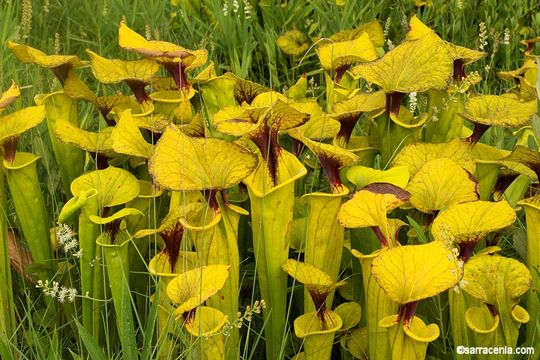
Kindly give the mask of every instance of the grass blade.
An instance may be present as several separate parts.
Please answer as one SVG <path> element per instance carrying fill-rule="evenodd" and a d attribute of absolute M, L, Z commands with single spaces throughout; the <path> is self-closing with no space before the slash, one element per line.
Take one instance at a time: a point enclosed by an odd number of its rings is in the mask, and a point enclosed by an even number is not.
<path fill-rule="evenodd" d="M 75 319 L 74 320 L 76 325 L 79 331 L 79 334 L 84 344 L 90 355 L 93 360 L 107 360 L 108 358 L 107 356 L 97 343 L 92 337 L 90 333 Z"/>

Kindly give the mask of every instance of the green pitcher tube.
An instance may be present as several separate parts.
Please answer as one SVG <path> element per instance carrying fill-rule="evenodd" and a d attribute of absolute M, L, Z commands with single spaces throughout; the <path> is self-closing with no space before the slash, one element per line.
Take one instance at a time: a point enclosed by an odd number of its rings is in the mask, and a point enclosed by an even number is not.
<path fill-rule="evenodd" d="M 0 207 L 1 211 L 0 216 L 0 281 L 5 287 L 4 291 L 0 291 L 0 337 L 10 338 L 15 330 L 15 324 L 14 311 L 13 307 L 14 303 L 12 287 L 10 258 L 9 255 L 9 248 L 7 232 L 7 224 L 6 219 L 7 215 L 6 210 L 6 204 L 4 170 L 3 166 L 0 166 Z"/>
<path fill-rule="evenodd" d="M 10 190 L 17 215 L 21 225 L 21 229 L 32 255 L 33 260 L 44 267 L 44 273 L 41 273 L 39 278 L 43 280 L 49 280 L 53 278 L 55 271 L 51 247 L 49 229 L 48 214 L 40 185 L 36 167 L 36 163 L 39 158 L 33 154 L 21 152 L 17 152 L 13 162 L 3 161 L 6 172 L 8 185 Z"/>
<path fill-rule="evenodd" d="M 79 245 L 83 252 L 80 263 L 81 279 L 81 292 L 83 296 L 82 300 L 83 314 L 83 324 L 93 335 L 94 339 L 98 340 L 100 337 L 99 324 L 101 323 L 99 317 L 99 308 L 94 310 L 94 304 L 93 300 L 86 297 L 87 293 L 90 298 L 96 298 L 96 294 L 94 294 L 94 264 L 96 256 L 96 249 L 95 240 L 98 236 L 99 232 L 99 226 L 89 220 L 89 215 L 98 215 L 99 209 L 97 196 L 97 191 L 93 189 L 93 193 L 88 196 L 86 204 L 81 210 L 79 217 Z"/>
<path fill-rule="evenodd" d="M 283 272 L 281 266 L 288 258 L 290 231 L 293 218 L 294 194 L 295 181 L 305 175 L 307 171 L 299 161 L 291 154 L 282 149 L 280 159 L 284 168 L 288 169 L 291 176 L 275 186 L 261 184 L 260 175 L 254 174 L 243 181 L 247 186 L 251 204 L 251 208 L 253 239 L 253 248 L 255 253 L 257 273 L 262 297 L 267 305 L 263 315 L 265 322 L 266 354 L 268 359 L 279 359 L 284 346 L 283 342 L 285 338 L 287 305 L 287 274 Z M 263 172 L 267 165 L 263 164 Z"/>
<path fill-rule="evenodd" d="M 531 319 L 528 324 L 526 329 L 527 341 L 528 346 L 533 345 L 533 338 L 538 343 L 539 334 L 536 325 L 540 320 L 540 302 L 539 298 L 540 284 L 540 195 L 522 200 L 518 204 L 524 207 L 526 217 L 527 231 L 527 265 L 532 276 L 532 284 L 531 289 L 528 293 L 528 310 Z M 536 352 L 534 359 L 540 358 L 540 353 Z"/>
<path fill-rule="evenodd" d="M 131 297 L 129 281 L 130 266 L 129 255 L 129 246 L 131 242 L 131 235 L 125 231 L 121 231 L 116 238 L 117 243 L 111 244 L 110 237 L 105 233 L 99 236 L 96 240 L 96 244 L 101 247 L 110 287 L 117 321 L 116 321 L 124 355 L 127 358 L 136 358 L 136 342 L 134 328 L 134 323 L 132 313 Z"/>
<path fill-rule="evenodd" d="M 398 360 L 424 360 L 426 357 L 426 353 L 429 341 L 421 341 L 422 339 L 418 337 L 412 337 L 405 331 L 405 327 L 401 321 L 391 326 L 389 326 L 388 333 L 389 342 L 391 342 L 391 356 L 388 356 L 387 359 Z M 421 321 L 418 317 L 415 321 Z M 410 326 L 414 328 L 414 325 Z M 422 321 L 423 326 L 425 326 Z"/>
<path fill-rule="evenodd" d="M 450 324 L 452 331 L 452 336 L 454 344 L 467 347 L 470 346 L 474 346 L 473 342 L 473 338 L 470 330 L 466 323 L 465 314 L 468 308 L 477 304 L 472 297 L 468 296 L 464 291 L 455 292 L 452 288 L 448 292 L 449 299 L 450 317 Z M 459 358 L 467 359 L 471 359 L 471 356 L 467 354 L 462 354 Z"/>
<path fill-rule="evenodd" d="M 309 360 L 330 360 L 335 336 L 335 334 L 342 326 L 342 320 L 339 315 L 326 308 L 320 315 L 315 312 L 306 313 L 295 319 L 294 324 L 295 335 L 303 339 L 304 359 Z"/>
<path fill-rule="evenodd" d="M 196 313 L 193 319 L 185 323 L 185 328 L 189 334 L 188 359 L 193 360 L 225 360 L 224 337 L 222 329 L 227 320 L 227 316 L 218 310 L 210 307 L 201 306 L 196 309 Z"/>
<path fill-rule="evenodd" d="M 480 200 L 490 200 L 497 181 L 501 166 L 499 163 L 479 160 L 477 160 L 476 167 L 476 173 L 478 181 L 478 191 L 480 195 Z"/>
<path fill-rule="evenodd" d="M 216 194 L 219 207 L 219 212 L 211 222 L 202 226 L 186 226 L 188 239 L 195 244 L 198 257 L 202 266 L 220 264 L 229 265 L 229 275 L 224 285 L 217 295 L 208 300 L 208 305 L 222 312 L 234 321 L 239 310 L 239 270 L 240 264 L 238 246 L 238 226 L 241 215 L 248 215 L 247 211 L 234 205 L 225 203 L 220 194 Z M 239 329 L 233 328 L 225 344 L 226 359 L 237 359 L 239 355 L 240 344 Z M 205 211 L 214 212 L 209 206 Z"/>
<path fill-rule="evenodd" d="M 337 281 L 341 260 L 344 243 L 344 227 L 338 223 L 337 217 L 342 201 L 342 197 L 348 194 L 347 189 L 341 193 L 336 194 L 314 193 L 304 195 L 301 199 L 306 205 L 307 209 L 305 236 L 305 256 L 304 261 L 317 267 L 329 275 L 333 281 Z M 306 289 L 304 297 L 304 313 L 308 313 L 316 310 Z M 331 292 L 327 299 L 327 307 L 331 308 L 334 292 Z"/>
<path fill-rule="evenodd" d="M 458 115 L 463 109 L 465 94 L 457 91 L 452 92 L 448 91 L 432 90 L 427 91 L 429 101 L 428 112 L 429 119 L 426 124 L 424 136 L 424 141 L 431 143 L 442 143 L 450 141 L 460 136 L 463 128 L 464 119 Z"/>
<path fill-rule="evenodd" d="M 386 112 L 373 120 L 369 133 L 370 145 L 380 150 L 382 167 L 386 166 L 391 159 L 405 146 L 418 140 L 421 134 L 422 126 L 425 122 L 422 120 L 413 119 L 410 113 L 406 113 L 407 109 L 401 107 L 400 115 L 405 117 L 397 124 Z M 403 116 L 405 112 L 409 117 Z M 406 123 L 416 121 L 416 123 Z"/>
<path fill-rule="evenodd" d="M 368 255 L 364 255 L 356 251 L 352 254 L 359 259 L 361 264 L 363 281 L 365 296 L 366 322 L 367 320 L 369 357 L 373 360 L 378 359 L 385 360 L 390 358 L 390 343 L 387 335 L 387 330 L 379 326 L 379 321 L 389 315 L 397 313 L 398 305 L 388 298 L 383 290 L 375 280 L 371 271 L 371 263 L 383 250 L 378 250 Z"/>
<path fill-rule="evenodd" d="M 159 345 L 161 349 L 160 354 L 160 359 L 169 359 L 174 358 L 179 351 L 178 346 L 173 339 L 169 337 L 168 333 L 174 333 L 175 327 L 175 320 L 172 314 L 174 308 L 166 294 L 167 286 L 171 280 L 179 274 L 197 267 L 197 254 L 193 252 L 180 251 L 179 257 L 174 269 L 171 269 L 168 256 L 164 252 L 160 252 L 152 258 L 148 266 L 148 270 L 150 274 L 159 278 L 157 285 L 160 289 L 161 293 L 158 300 L 158 310 L 157 329 Z"/>
<path fill-rule="evenodd" d="M 79 127 L 77 105 L 77 100 L 70 98 L 61 91 L 56 93 L 37 95 L 35 98 L 36 105 L 45 105 L 46 118 L 48 130 L 55 158 L 58 164 L 60 169 L 62 185 L 66 194 L 69 194 L 70 185 L 73 180 L 82 174 L 84 165 L 85 155 L 82 150 L 71 145 L 61 143 L 56 136 L 55 129 L 57 120 L 65 120 Z"/>

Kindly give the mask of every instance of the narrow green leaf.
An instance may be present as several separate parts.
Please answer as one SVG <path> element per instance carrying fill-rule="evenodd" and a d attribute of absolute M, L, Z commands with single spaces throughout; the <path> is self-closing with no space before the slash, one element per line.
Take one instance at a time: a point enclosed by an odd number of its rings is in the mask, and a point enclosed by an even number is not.
<path fill-rule="evenodd" d="M 410 224 L 413 228 L 416 233 L 417 233 L 418 237 L 418 241 L 422 244 L 424 244 L 428 242 L 428 241 L 421 225 L 418 224 L 414 219 L 409 216 L 406 216 Z"/>
<path fill-rule="evenodd" d="M 133 319 L 132 315 L 131 298 L 130 292 L 128 284 L 124 282 L 123 286 L 124 288 L 122 294 L 122 305 L 123 309 L 120 321 L 121 321 L 121 327 L 123 330 L 121 337 L 124 338 L 121 340 L 124 358 L 129 359 L 137 359 L 137 351 L 136 336 L 135 336 Z"/>
<path fill-rule="evenodd" d="M 74 360 L 82 360 L 83 358 L 79 355 L 74 352 L 70 349 L 68 349 L 73 359 Z"/>
<path fill-rule="evenodd" d="M 532 129 L 537 142 L 538 143 L 540 143 L 540 117 L 536 114 L 534 114 L 531 120 Z"/>
<path fill-rule="evenodd" d="M 79 334 L 84 344 L 90 355 L 93 360 L 108 360 L 107 356 L 89 332 L 75 319 L 74 320 L 76 325 L 79 331 Z"/>
<path fill-rule="evenodd" d="M 154 295 L 153 301 L 150 310 L 143 336 L 143 346 L 140 360 L 150 360 L 152 355 L 153 347 L 152 340 L 154 335 L 155 329 L 155 325 L 157 322 L 157 314 L 160 295 L 161 291 L 161 287 L 158 286 Z"/>
<path fill-rule="evenodd" d="M 54 360 L 60 358 L 59 348 L 58 335 L 56 331 L 53 331 L 53 337 L 49 339 L 50 345 L 50 350 L 49 350 L 47 359 Z"/>
<path fill-rule="evenodd" d="M 6 337 L 1 337 L 0 340 L 0 358 L 4 359 L 8 359 L 12 358 L 10 351 L 9 352 L 9 347 L 5 338 Z"/>
<path fill-rule="evenodd" d="M 539 276 L 540 278 L 540 270 L 538 268 L 534 267 L 532 267 L 537 274 L 537 276 Z M 539 303 L 540 301 L 540 291 L 536 291 L 536 295 L 538 299 Z M 540 324 L 540 321 L 538 321 L 537 326 Z M 540 332 L 538 332 L 539 333 L 540 335 Z"/>

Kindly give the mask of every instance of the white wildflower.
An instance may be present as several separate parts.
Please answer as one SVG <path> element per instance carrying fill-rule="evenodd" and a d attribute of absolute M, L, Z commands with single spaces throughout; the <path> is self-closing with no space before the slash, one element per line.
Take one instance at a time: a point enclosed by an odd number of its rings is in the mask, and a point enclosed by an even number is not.
<path fill-rule="evenodd" d="M 251 5 L 249 1 L 250 0 L 244 0 L 243 4 L 244 6 L 244 11 L 245 19 L 250 19 L 251 17 L 252 10 L 253 10 Z"/>
<path fill-rule="evenodd" d="M 103 5 L 102 13 L 103 17 L 107 17 L 109 13 L 109 5 L 108 0 L 104 0 Z"/>
<path fill-rule="evenodd" d="M 504 45 L 509 45 L 510 43 L 510 30 L 509 28 L 505 28 L 504 31 L 503 39 L 501 43 Z"/>
<path fill-rule="evenodd" d="M 54 52 L 55 54 L 59 54 L 61 50 L 61 37 L 59 33 L 55 33 L 54 40 Z"/>
<path fill-rule="evenodd" d="M 248 323 L 252 321 L 253 314 L 260 314 L 265 307 L 266 309 L 266 304 L 264 300 L 262 300 L 253 302 L 253 306 L 247 305 L 244 313 L 240 312 L 237 313 L 237 318 L 233 323 L 227 322 L 223 329 L 223 333 L 225 336 L 229 336 L 231 328 L 242 328 L 243 324 Z"/>
<path fill-rule="evenodd" d="M 77 290 L 74 288 L 69 288 L 67 292 L 67 296 L 68 302 L 74 302 L 77 294 Z"/>
<path fill-rule="evenodd" d="M 61 224 L 57 230 L 57 236 L 59 245 L 63 248 L 64 252 L 67 253 L 77 249 L 79 245 L 78 241 L 75 237 L 75 232 L 73 232 L 69 226 L 65 224 Z"/>
<path fill-rule="evenodd" d="M 479 25 L 479 50 L 484 51 L 488 44 L 487 37 L 488 37 L 486 24 L 482 21 Z"/>
<path fill-rule="evenodd" d="M 149 24 L 146 24 L 145 27 L 145 36 L 146 40 L 151 40 L 152 36 L 151 35 L 151 28 Z"/>
<path fill-rule="evenodd" d="M 409 98 L 409 109 L 412 114 L 414 114 L 416 110 L 417 106 L 417 94 L 416 92 L 412 92 L 408 94 Z"/>
<path fill-rule="evenodd" d="M 384 37 L 388 37 L 389 32 L 391 27 L 391 18 L 389 15 L 386 19 L 384 27 L 384 32 L 383 30 Z"/>
<path fill-rule="evenodd" d="M 32 1 L 30 0 L 22 0 L 22 4 L 21 26 L 23 34 L 22 39 L 26 39 L 30 33 L 32 26 L 32 16 L 33 18 L 32 9 Z"/>
<path fill-rule="evenodd" d="M 60 303 L 64 303 L 68 294 L 68 288 L 64 287 L 61 287 L 57 294 L 57 298 Z"/>
<path fill-rule="evenodd" d="M 77 290 L 73 288 L 68 288 L 64 286 L 60 286 L 58 282 L 54 281 L 50 282 L 49 280 L 38 280 L 38 281 L 35 287 L 42 290 L 43 294 L 50 297 L 56 298 L 60 303 L 69 302 L 74 302 L 77 292 Z"/>

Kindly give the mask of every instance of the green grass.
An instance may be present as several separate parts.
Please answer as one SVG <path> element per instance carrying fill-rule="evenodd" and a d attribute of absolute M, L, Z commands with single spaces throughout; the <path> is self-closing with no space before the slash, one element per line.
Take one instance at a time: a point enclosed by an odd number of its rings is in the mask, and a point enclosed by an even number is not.
<path fill-rule="evenodd" d="M 118 24 L 124 17 L 131 28 L 154 39 L 164 39 L 192 49 L 206 48 L 219 73 L 230 71 L 243 78 L 258 82 L 279 91 L 295 83 L 299 76 L 305 73 L 317 84 L 324 84 L 323 72 L 319 68 L 314 45 L 301 57 L 288 57 L 276 45 L 275 39 L 287 30 L 298 29 L 314 40 L 330 36 L 334 33 L 376 19 L 384 26 L 387 22 L 391 24 L 388 36 L 395 45 L 404 37 L 403 20 L 415 14 L 447 41 L 472 48 L 478 48 L 480 23 L 485 22 L 489 56 L 470 67 L 469 71 L 478 71 L 485 80 L 479 89 L 481 93 L 500 94 L 512 86 L 498 79 L 494 71 L 515 69 L 522 64 L 522 47 L 518 41 L 540 35 L 540 4 L 534 0 L 507 2 L 488 0 L 479 2 L 471 0 L 453 1 L 434 0 L 434 7 L 422 9 L 416 8 L 413 1 L 396 1 L 388 0 L 368 2 L 348 0 L 343 8 L 329 0 L 291 0 L 281 5 L 279 1 L 250 1 L 250 11 L 246 12 L 246 2 L 242 0 L 236 13 L 232 1 L 227 1 L 228 14 L 223 11 L 223 1 L 181 0 L 175 5 L 155 0 L 108 0 L 86 1 L 46 0 L 42 1 L 0 0 L 0 40 L 3 45 L 9 40 L 25 43 L 48 53 L 75 54 L 87 60 L 84 50 L 88 48 L 106 57 L 133 59 L 135 55 L 119 50 L 117 39 Z M 105 350 L 101 349 L 77 321 L 51 317 L 41 319 L 44 305 L 42 292 L 14 271 L 13 278 L 18 325 L 15 338 L 9 339 L 9 343 L 0 342 L 0 357 L 5 358 L 8 352 L 12 358 L 29 359 L 85 358 L 87 353 L 94 359 L 123 358 L 119 348 L 112 340 L 118 339 L 114 326 L 109 329 Z M 47 70 L 19 63 L 4 46 L 0 52 L 0 89 L 6 89 L 13 78 L 20 85 L 23 94 L 14 109 L 31 105 L 35 94 L 52 92 L 60 89 L 60 85 Z M 60 191 L 60 179 L 44 123 L 24 137 L 20 147 L 43 157 L 38 169 L 52 227 L 66 198 Z M 136 319 L 137 340 L 144 359 L 155 358 L 160 350 L 155 346 L 154 321 L 157 307 L 148 300 L 149 294 L 144 294 L 149 315 Z M 249 340 L 241 352 L 247 360 L 261 355 L 261 319 L 256 319 L 250 325 Z M 516 140 L 506 132 L 491 130 L 489 142 L 509 149 Z M 98 113 L 83 105 L 80 115 L 87 127 L 97 127 Z M 63 285 L 77 286 L 76 268 L 57 274 Z M 247 267 L 244 279 L 251 301 L 259 297 L 251 286 L 254 269 Z M 6 212 L 9 226 L 15 228 L 19 222 L 9 195 Z M 81 70 L 82 77 L 91 82 L 90 67 Z M 314 95 L 322 95 L 325 86 L 313 87 Z M 63 310 L 77 315 L 81 311 L 75 307 Z M 299 349 L 299 342 L 291 340 L 287 346 Z M 503 44 L 505 30 L 510 35 L 509 44 Z M 73 259 L 65 258 L 66 266 L 74 265 Z M 439 305 L 437 316 L 443 313 Z"/>

